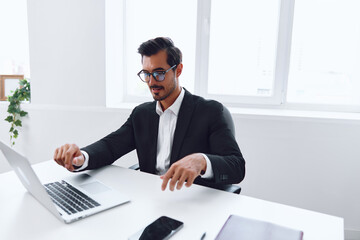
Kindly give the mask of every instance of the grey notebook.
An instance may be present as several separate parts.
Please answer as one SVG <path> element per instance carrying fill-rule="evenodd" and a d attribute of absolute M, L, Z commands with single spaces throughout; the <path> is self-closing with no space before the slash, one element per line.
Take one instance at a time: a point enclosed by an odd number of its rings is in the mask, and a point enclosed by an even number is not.
<path fill-rule="evenodd" d="M 241 239 L 242 240 L 303 240 L 303 233 L 302 231 L 289 228 L 268 222 L 252 219 L 247 218 L 235 215 L 230 215 L 229 217 L 218 234 L 215 240 Z"/>

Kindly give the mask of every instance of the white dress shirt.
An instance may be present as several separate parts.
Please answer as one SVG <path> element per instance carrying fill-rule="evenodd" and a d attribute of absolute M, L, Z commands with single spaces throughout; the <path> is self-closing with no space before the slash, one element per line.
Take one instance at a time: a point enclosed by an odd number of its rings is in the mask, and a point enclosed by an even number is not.
<path fill-rule="evenodd" d="M 159 175 L 164 175 L 169 168 L 171 152 L 172 148 L 174 135 L 179 111 L 185 94 L 185 92 L 182 88 L 180 94 L 173 104 L 164 111 L 163 111 L 159 101 L 157 102 L 156 107 L 156 111 L 159 116 L 159 124 L 158 135 L 157 150 L 156 173 Z M 206 172 L 201 176 L 204 178 L 213 178 L 213 173 L 211 163 L 207 156 L 203 154 L 207 164 Z"/>
<path fill-rule="evenodd" d="M 158 138 L 157 149 L 156 172 L 159 175 L 164 175 L 169 168 L 171 152 L 176 125 L 179 111 L 185 94 L 185 90 L 181 89 L 181 93 L 172 105 L 164 111 L 162 109 L 159 100 L 156 104 L 156 112 L 159 116 L 159 121 Z M 200 177 L 205 178 L 212 178 L 213 176 L 212 166 L 210 161 L 206 155 L 202 154 L 206 161 L 207 165 L 205 173 Z M 86 168 L 88 165 L 89 159 L 89 155 L 85 151 L 81 151 L 85 157 L 85 161 L 83 165 L 74 171 L 79 171 Z"/>

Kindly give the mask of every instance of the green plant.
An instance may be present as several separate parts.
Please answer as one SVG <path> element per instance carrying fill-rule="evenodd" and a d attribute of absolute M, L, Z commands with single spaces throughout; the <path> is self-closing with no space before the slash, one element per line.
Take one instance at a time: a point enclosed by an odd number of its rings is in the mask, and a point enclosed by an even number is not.
<path fill-rule="evenodd" d="M 8 99 L 7 99 L 10 103 L 8 107 L 7 111 L 10 115 L 4 120 L 8 122 L 12 125 L 11 126 L 9 131 L 10 133 L 10 138 L 11 146 L 15 145 L 15 140 L 18 136 L 19 134 L 17 128 L 22 126 L 22 123 L 21 118 L 27 115 L 29 113 L 28 112 L 21 110 L 20 106 L 22 101 L 29 101 L 30 99 L 30 82 L 29 82 L 25 79 L 23 80 L 19 80 L 20 88 L 17 88 L 14 92 L 13 90 L 12 95 L 8 96 Z"/>

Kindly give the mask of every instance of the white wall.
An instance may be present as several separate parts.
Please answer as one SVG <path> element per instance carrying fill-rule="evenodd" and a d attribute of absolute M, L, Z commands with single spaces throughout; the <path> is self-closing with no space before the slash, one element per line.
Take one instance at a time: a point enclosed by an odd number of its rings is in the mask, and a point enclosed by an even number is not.
<path fill-rule="evenodd" d="M 359 146 L 360 140 L 360 120 L 335 120 L 311 118 L 256 116 L 236 115 L 237 139 L 247 161 L 247 176 L 243 183 L 243 194 L 324 213 L 345 218 L 345 227 L 348 236 L 353 235 L 360 240 L 360 210 L 359 206 L 360 198 L 360 176 L 359 172 L 360 164 L 359 158 L 360 150 Z"/>
<path fill-rule="evenodd" d="M 52 159 L 54 151 L 57 147 L 66 143 L 75 143 L 81 146 L 87 145 L 97 140 L 107 134 L 117 129 L 127 119 L 130 110 L 124 109 L 115 109 L 78 107 L 47 105 L 24 104 L 23 109 L 29 112 L 29 116 L 23 120 L 23 126 L 19 132 L 19 137 L 16 141 L 14 149 L 27 156 L 32 163 L 35 163 L 47 160 Z M 11 125 L 4 121 L 0 121 L 0 140 L 10 145 L 8 132 Z M 0 154 L 0 173 L 6 171 L 10 170 L 10 166 Z M 7 104 L 0 104 L 0 113 L 1 119 L 6 115 Z M 127 159 L 124 164 L 130 166 Z M 130 163 L 137 162 L 133 160 Z"/>
<path fill-rule="evenodd" d="M 28 0 L 31 59 L 32 103 L 23 107 L 29 112 L 14 148 L 28 156 L 32 163 L 51 159 L 55 148 L 64 143 L 76 143 L 83 147 L 119 127 L 128 117 L 131 109 L 108 109 L 104 107 L 105 92 L 104 49 L 104 2 L 100 0 L 79 0 L 75 1 L 65 0 Z M 351 120 L 340 120 L 317 117 L 276 116 L 272 114 L 244 113 L 244 110 L 233 114 L 236 126 L 236 137 L 247 162 L 247 175 L 242 184 L 242 194 L 308 209 L 345 218 L 345 230 L 360 240 L 360 194 L 358 169 L 360 169 L 360 121 L 358 116 Z M 0 140 L 8 141 L 9 124 L 0 120 Z M 130 165 L 137 156 L 133 153 L 125 158 L 125 162 L 120 160 L 117 164 Z M 9 170 L 9 166 L 0 154 L 0 172 Z M 1 103 L 0 108 L 1 119 L 5 118 L 7 104 Z M 59 30 L 61 36 L 57 37 L 55 27 Z"/>
<path fill-rule="evenodd" d="M 32 103 L 37 104 L 58 104 L 71 106 L 75 105 L 82 106 L 105 106 L 105 4 L 103 0 L 28 0 L 28 15 L 30 50 L 30 61 L 32 89 Z"/>

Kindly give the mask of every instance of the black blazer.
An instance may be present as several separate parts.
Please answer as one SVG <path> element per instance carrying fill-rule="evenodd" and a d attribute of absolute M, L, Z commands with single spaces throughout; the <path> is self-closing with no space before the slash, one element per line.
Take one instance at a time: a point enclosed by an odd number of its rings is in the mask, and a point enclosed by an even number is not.
<path fill-rule="evenodd" d="M 214 187 L 218 185 L 237 183 L 241 182 L 245 175 L 245 161 L 233 135 L 228 127 L 222 112 L 223 108 L 222 104 L 212 100 L 206 100 L 199 96 L 193 95 L 184 89 L 185 95 L 179 111 L 177 123 L 174 135 L 173 145 L 171 153 L 170 165 L 175 162 L 188 155 L 194 153 L 202 153 L 206 154 L 211 162 L 214 174 L 214 178 L 210 180 L 198 177 L 194 183 Z M 141 104 L 134 109 L 126 122 L 119 129 L 100 140 L 82 149 L 89 154 L 89 164 L 86 169 L 93 169 L 111 164 L 120 157 L 133 150 L 136 149 L 139 162 L 140 170 L 149 173 L 155 174 L 157 147 L 159 116 L 156 112 L 156 101 Z"/>

